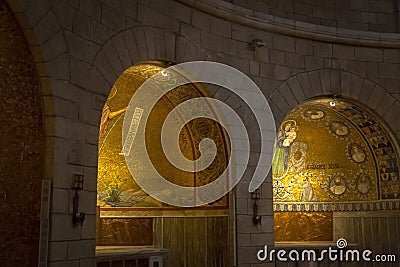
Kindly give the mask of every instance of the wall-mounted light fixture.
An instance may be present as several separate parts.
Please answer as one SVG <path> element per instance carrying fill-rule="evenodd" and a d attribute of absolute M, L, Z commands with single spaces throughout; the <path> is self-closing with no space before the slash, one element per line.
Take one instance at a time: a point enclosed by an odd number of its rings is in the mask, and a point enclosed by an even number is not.
<path fill-rule="evenodd" d="M 75 194 L 73 200 L 73 216 L 72 221 L 75 228 L 79 223 L 82 226 L 85 219 L 85 213 L 83 212 L 78 213 L 79 205 L 79 194 L 78 192 L 83 189 L 83 175 L 81 174 L 75 174 L 74 177 L 74 184 L 72 188 L 73 189 L 75 190 Z"/>
<path fill-rule="evenodd" d="M 336 105 L 337 99 L 337 95 L 334 95 L 333 98 L 333 100 L 329 102 L 329 103 L 331 107 L 335 107 Z"/>
<path fill-rule="evenodd" d="M 263 47 L 266 45 L 265 42 L 264 43 L 261 39 L 255 38 L 257 39 L 254 39 L 249 43 L 250 47 L 254 48 L 258 48 Z"/>
<path fill-rule="evenodd" d="M 258 215 L 258 209 L 257 200 L 261 198 L 261 194 L 260 189 L 256 189 L 255 191 L 251 192 L 251 198 L 253 201 L 253 221 L 254 225 L 258 225 L 259 223 L 261 226 L 261 216 Z"/>

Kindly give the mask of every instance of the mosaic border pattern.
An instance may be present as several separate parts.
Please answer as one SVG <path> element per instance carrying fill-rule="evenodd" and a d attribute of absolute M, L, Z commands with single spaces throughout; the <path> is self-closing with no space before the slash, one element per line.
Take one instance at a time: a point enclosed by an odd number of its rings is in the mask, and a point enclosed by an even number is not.
<path fill-rule="evenodd" d="M 309 211 L 313 212 L 332 211 L 370 211 L 393 210 L 400 210 L 400 199 L 396 199 L 392 200 L 379 200 L 367 202 L 334 202 L 336 203 L 328 202 L 311 202 L 307 203 L 301 202 L 273 202 L 273 211 L 300 212 Z"/>

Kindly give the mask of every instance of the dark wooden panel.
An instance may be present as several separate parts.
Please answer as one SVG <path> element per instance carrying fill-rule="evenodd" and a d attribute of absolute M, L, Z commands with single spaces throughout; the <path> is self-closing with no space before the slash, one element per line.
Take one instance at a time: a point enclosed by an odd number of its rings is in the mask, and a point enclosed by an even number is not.
<path fill-rule="evenodd" d="M 171 245 L 174 249 L 175 247 L 176 256 L 172 259 L 174 259 L 172 266 L 184 266 L 185 264 L 185 251 L 186 247 L 185 236 L 185 227 L 184 222 L 185 218 L 172 218 L 171 221 L 171 230 L 174 234 L 171 239 Z"/>
<path fill-rule="evenodd" d="M 354 242 L 355 238 L 355 234 L 353 228 L 354 230 L 353 222 L 353 218 L 349 217 L 345 219 L 345 233 L 343 233 L 343 237 L 349 242 Z"/>
<path fill-rule="evenodd" d="M 354 239 L 354 243 L 355 241 L 358 245 L 358 247 L 363 247 L 363 239 L 362 222 L 362 218 L 358 217 L 354 217 L 353 219 L 353 223 Z"/>
<path fill-rule="evenodd" d="M 372 250 L 374 254 L 393 254 L 398 255 L 400 249 L 399 222 L 400 218 L 397 213 L 389 212 L 378 212 L 343 214 L 343 217 L 334 217 L 335 226 L 334 229 L 342 233 L 345 231 L 349 242 L 352 234 L 354 238 L 354 242 L 358 243 L 358 247 L 361 251 L 367 249 Z M 398 266 L 398 263 L 387 263 L 383 264 L 362 262 L 358 263 L 352 262 L 351 265 L 343 265 L 346 266 L 361 266 L 365 267 L 372 266 Z M 352 227 L 350 227 L 350 222 L 346 219 L 352 219 Z M 338 233 L 334 233 L 334 237 L 338 235 Z"/>
<path fill-rule="evenodd" d="M 373 242 L 372 231 L 371 232 L 372 226 L 372 219 L 369 217 L 364 217 L 362 218 L 363 226 L 363 245 L 363 249 L 372 249 Z"/>
<path fill-rule="evenodd" d="M 217 246 L 217 241 L 218 241 L 216 236 L 215 233 L 219 231 L 215 228 L 217 228 L 217 224 L 215 218 L 208 218 L 207 221 L 207 237 L 208 241 L 207 252 L 207 266 L 218 266 L 217 263 L 221 261 L 218 256 L 218 254 L 216 250 Z"/>
<path fill-rule="evenodd" d="M 228 217 L 222 218 L 224 217 L 219 217 L 220 223 L 222 230 L 222 237 L 221 241 L 223 241 L 222 245 L 223 245 L 222 249 L 223 255 L 223 262 L 224 262 L 223 266 L 232 266 L 233 262 L 231 260 L 230 254 L 231 248 L 231 244 L 230 246 L 231 241 L 229 231 L 229 226 L 230 226 Z"/>
<path fill-rule="evenodd" d="M 181 266 L 185 266 L 185 251 L 184 228 L 184 218 L 163 218 L 162 228 L 163 241 L 163 248 L 169 249 L 169 253 L 164 257 L 166 267 Z"/>
<path fill-rule="evenodd" d="M 100 218 L 100 224 L 97 229 L 100 233 L 100 245 L 114 245 L 118 246 L 129 245 L 135 246 L 148 245 L 153 245 L 153 225 L 152 218 Z"/>
<path fill-rule="evenodd" d="M 171 263 L 170 265 L 171 259 L 174 255 L 174 250 L 175 249 L 171 248 L 171 220 L 168 218 L 162 218 L 162 235 L 163 241 L 162 239 L 163 247 L 164 248 L 169 250 L 169 252 L 165 255 L 164 260 L 165 266 L 168 267 L 172 267 Z"/>
<path fill-rule="evenodd" d="M 185 218 L 165 218 L 163 221 L 170 220 L 170 230 L 168 234 L 170 235 L 170 245 L 169 243 L 170 252 L 169 265 L 166 266 L 185 266 L 185 250 L 186 246 L 185 241 L 185 229 L 184 222 Z"/>
<path fill-rule="evenodd" d="M 398 254 L 400 251 L 400 246 L 399 223 L 400 217 L 395 214 L 380 212 L 382 213 L 372 213 L 361 215 L 363 214 L 352 214 L 355 216 L 335 217 L 334 220 L 334 232 L 334 236 L 335 238 L 339 236 L 343 233 L 345 233 L 344 237 L 351 242 L 356 242 L 360 250 L 368 249 L 372 250 L 374 254 Z M 352 224 L 347 220 L 352 218 Z M 386 266 L 391 266 L 388 262 Z M 380 265 L 374 264 L 375 267 Z"/>
<path fill-rule="evenodd" d="M 100 206 L 97 206 L 96 209 L 96 246 L 99 246 L 101 241 L 101 227 L 100 210 Z"/>
<path fill-rule="evenodd" d="M 186 266 L 206 266 L 207 258 L 207 247 L 208 243 L 206 231 L 206 220 L 208 219 L 204 218 L 187 218 L 186 221 Z"/>
<path fill-rule="evenodd" d="M 207 254 L 207 266 L 213 266 L 217 267 L 224 266 L 229 266 L 229 253 L 230 249 L 229 244 L 229 240 L 228 217 L 212 217 L 207 219 L 207 235 L 208 239 Z"/>
<path fill-rule="evenodd" d="M 194 265 L 197 259 L 196 260 L 196 255 L 193 254 L 196 252 L 196 248 L 194 248 L 194 244 L 196 241 L 194 240 L 198 237 L 195 232 L 195 218 L 187 218 L 185 221 L 186 233 L 186 237 L 185 237 L 187 242 L 186 245 L 186 263 L 189 267 L 190 266 Z"/>
<path fill-rule="evenodd" d="M 163 247 L 163 218 L 159 217 L 155 218 L 153 218 L 153 244 L 156 246 Z"/>
<path fill-rule="evenodd" d="M 389 240 L 388 231 L 389 233 L 388 224 L 388 217 L 380 217 L 379 220 L 379 226 L 380 234 L 379 232 L 382 248 L 382 253 L 386 253 L 390 252 L 389 249 Z"/>
<path fill-rule="evenodd" d="M 388 220 L 388 241 L 389 245 L 388 252 L 391 253 L 400 252 L 400 245 L 399 241 L 400 239 L 398 227 L 400 227 L 400 225 L 398 225 L 396 221 L 396 217 L 389 217 Z"/>
<path fill-rule="evenodd" d="M 162 218 L 154 218 L 153 230 L 154 232 L 154 244 L 170 250 L 164 257 L 164 267 L 208 267 L 231 266 L 230 257 L 229 224 L 229 217 L 182 217 L 173 218 L 164 217 Z"/>
<path fill-rule="evenodd" d="M 374 252 L 375 253 L 381 253 L 382 251 L 382 244 L 381 244 L 383 240 L 381 240 L 381 230 L 379 226 L 379 217 L 375 217 L 371 218 L 371 227 L 372 241 L 373 239 L 372 245 L 372 249 Z"/>
<path fill-rule="evenodd" d="M 126 260 L 125 263 L 125 267 L 137 267 L 137 259 L 133 259 L 129 260 Z"/>
<path fill-rule="evenodd" d="M 137 267 L 148 267 L 149 265 L 149 260 L 146 258 L 142 258 L 144 259 L 138 259 L 137 262 Z"/>
<path fill-rule="evenodd" d="M 98 267 L 110 267 L 110 262 L 106 261 L 108 262 L 99 262 L 95 265 Z"/>
<path fill-rule="evenodd" d="M 122 260 L 117 260 L 119 261 L 112 261 L 111 263 L 111 267 L 124 267 L 124 264 Z"/>
<path fill-rule="evenodd" d="M 343 237 L 345 231 L 343 229 L 345 225 L 345 221 L 344 218 L 335 218 L 333 221 L 333 239 L 336 240 Z"/>

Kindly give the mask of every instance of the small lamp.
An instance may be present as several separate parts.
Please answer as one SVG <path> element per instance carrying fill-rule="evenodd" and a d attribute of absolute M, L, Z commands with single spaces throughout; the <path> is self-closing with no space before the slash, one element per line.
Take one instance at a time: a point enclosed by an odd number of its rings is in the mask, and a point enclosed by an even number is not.
<path fill-rule="evenodd" d="M 258 48 L 263 47 L 267 44 L 262 40 L 257 38 L 255 39 L 254 39 L 249 43 L 250 47 L 254 48 Z"/>
<path fill-rule="evenodd" d="M 333 100 L 329 102 L 329 103 L 331 107 L 335 107 L 336 106 L 337 96 L 338 95 L 334 95 L 333 98 Z"/>

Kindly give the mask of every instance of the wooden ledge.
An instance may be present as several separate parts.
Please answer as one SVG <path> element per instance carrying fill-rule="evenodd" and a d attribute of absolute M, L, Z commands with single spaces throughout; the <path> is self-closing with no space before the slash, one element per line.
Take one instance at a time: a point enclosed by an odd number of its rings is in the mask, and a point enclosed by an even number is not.
<path fill-rule="evenodd" d="M 161 256 L 169 252 L 167 251 L 169 250 L 158 247 L 152 246 L 96 246 L 96 261 L 113 260 L 115 259 L 122 260 L 140 258 L 148 258 L 151 256 Z"/>
<path fill-rule="evenodd" d="M 275 242 L 274 245 L 275 248 L 301 248 L 308 249 L 312 248 L 317 249 L 321 249 L 331 247 L 336 248 L 337 246 L 336 242 L 334 241 L 320 241 L 300 242 L 291 241 L 293 242 L 286 241 L 288 242 Z M 349 248 L 353 247 L 354 248 L 358 246 L 358 244 L 356 243 L 348 243 L 346 247 Z"/>

